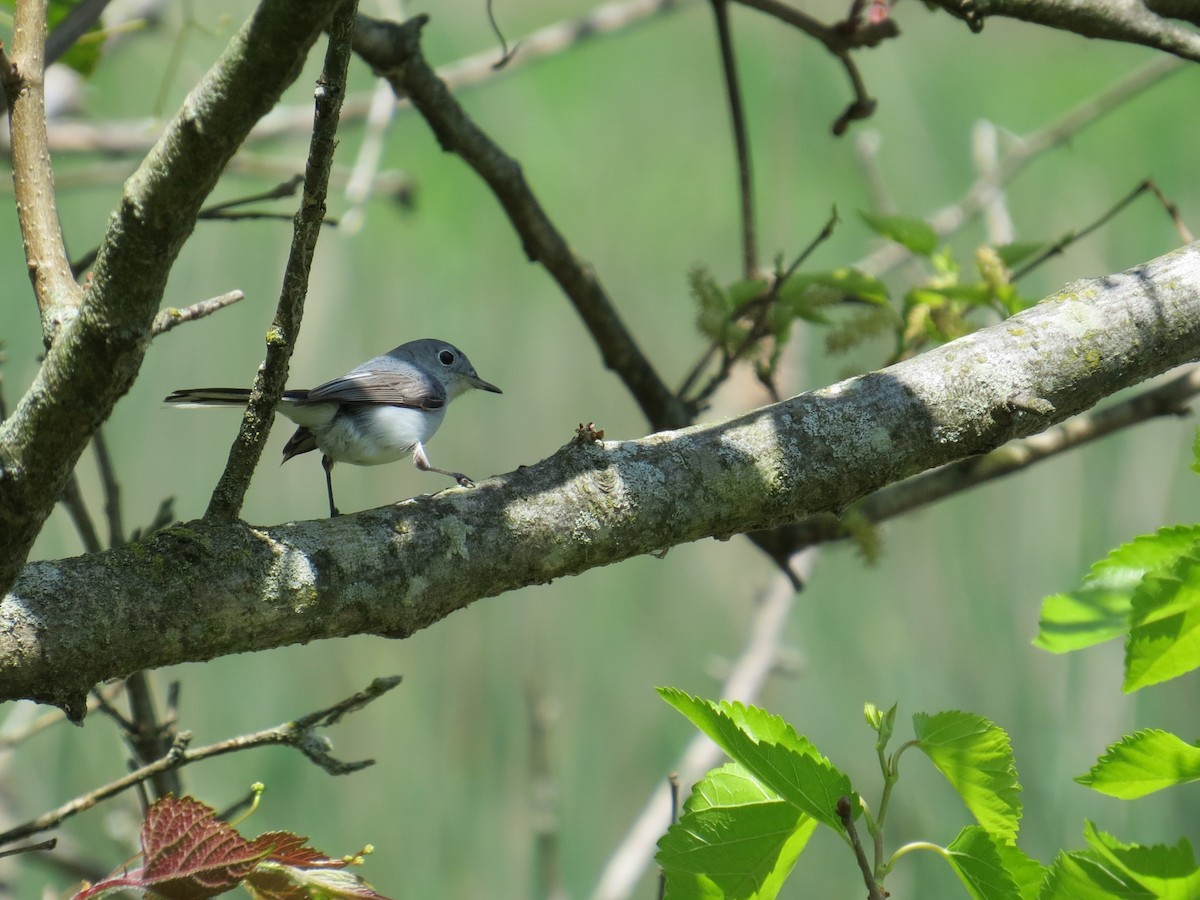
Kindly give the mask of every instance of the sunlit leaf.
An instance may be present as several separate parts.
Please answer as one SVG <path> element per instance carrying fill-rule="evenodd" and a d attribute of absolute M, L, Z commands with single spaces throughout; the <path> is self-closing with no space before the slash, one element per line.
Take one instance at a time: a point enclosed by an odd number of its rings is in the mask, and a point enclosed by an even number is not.
<path fill-rule="evenodd" d="M 767 900 L 776 896 L 818 823 L 779 797 L 735 763 L 714 770 L 695 786 L 680 819 L 659 842 L 657 860 L 666 873 L 667 897 L 676 900 L 684 898 L 749 898 Z"/>
<path fill-rule="evenodd" d="M 1124 878 L 1151 892 L 1152 896 L 1169 900 L 1189 900 L 1200 896 L 1200 871 L 1197 867 L 1190 843 L 1182 837 L 1175 846 L 1125 844 L 1111 835 L 1100 831 L 1090 822 L 1086 822 L 1084 832 L 1085 839 L 1110 868 L 1120 872 Z"/>
<path fill-rule="evenodd" d="M 1126 643 L 1124 691 L 1133 691 L 1174 678 L 1200 667 L 1200 558 L 1188 554 L 1178 559 L 1168 572 L 1148 575 L 1134 593 L 1132 600 L 1131 629 Z"/>
<path fill-rule="evenodd" d="M 1200 747 L 1187 743 L 1175 735 L 1161 730 L 1143 730 L 1124 736 L 1119 743 L 1111 745 L 1088 773 L 1075 779 L 1078 783 L 1086 785 L 1101 793 L 1124 799 L 1137 798 L 1171 786 L 1200 780 Z"/>
<path fill-rule="evenodd" d="M 963 829 L 947 848 L 948 860 L 969 893 L 976 900 L 1022 900 L 1021 891 L 1012 874 L 1006 870 L 999 851 L 1000 840 L 980 826 L 970 826 Z"/>
<path fill-rule="evenodd" d="M 739 763 L 752 775 L 797 808 L 840 832 L 844 830 L 836 811 L 838 800 L 847 796 L 856 815 L 860 812 L 859 802 L 851 787 L 849 779 L 830 764 L 808 740 L 798 735 L 787 722 L 756 707 L 723 701 L 717 702 L 700 699 L 672 688 L 658 688 L 660 695 L 714 741 L 733 760 Z"/>
<path fill-rule="evenodd" d="M 953 786 L 979 824 L 988 831 L 1005 839 L 1015 838 L 1022 810 L 1014 760 L 1008 736 L 1001 728 L 981 716 L 958 711 L 948 711 L 932 715 L 916 713 L 913 720 L 917 744 Z"/>

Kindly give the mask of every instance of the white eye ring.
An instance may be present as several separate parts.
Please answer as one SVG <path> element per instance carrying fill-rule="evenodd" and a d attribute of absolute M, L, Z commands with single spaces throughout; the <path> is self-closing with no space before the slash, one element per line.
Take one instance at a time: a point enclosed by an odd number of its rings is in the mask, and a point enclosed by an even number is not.
<path fill-rule="evenodd" d="M 439 352 L 438 357 L 439 361 L 445 366 L 451 366 L 456 360 L 455 354 L 448 349 L 444 349 Z"/>

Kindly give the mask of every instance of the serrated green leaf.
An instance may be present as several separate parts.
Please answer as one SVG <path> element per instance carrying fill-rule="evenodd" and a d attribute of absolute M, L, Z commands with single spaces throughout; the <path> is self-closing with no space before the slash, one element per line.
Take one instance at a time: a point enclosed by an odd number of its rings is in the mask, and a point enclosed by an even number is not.
<path fill-rule="evenodd" d="M 1001 728 L 983 717 L 959 711 L 948 711 L 931 715 L 920 713 L 914 714 L 913 721 L 917 744 L 953 786 L 979 824 L 993 834 L 1008 840 L 1015 839 L 1022 810 L 1014 760 L 1008 736 Z"/>
<path fill-rule="evenodd" d="M 974 900 L 1022 900 L 1021 891 L 1014 877 L 1005 868 L 1000 855 L 999 844 L 1004 843 L 978 825 L 965 827 L 947 848 L 947 859 Z"/>
<path fill-rule="evenodd" d="M 1060 852 L 1054 861 L 1038 900 L 1146 900 L 1154 900 L 1155 895 L 1110 866 L 1100 855 L 1092 851 L 1078 851 L 1069 853 Z"/>
<path fill-rule="evenodd" d="M 1126 644 L 1124 691 L 1130 692 L 1177 677 L 1200 667 L 1200 558 L 1186 554 L 1179 558 L 1169 572 L 1148 575 L 1133 594 L 1131 617 L 1132 624 Z"/>
<path fill-rule="evenodd" d="M 1140 536 L 1114 550 L 1092 566 L 1079 589 L 1068 593 L 1052 595 L 1044 599 L 1038 635 L 1033 644 L 1051 652 L 1061 653 L 1084 648 L 1129 632 L 1133 593 L 1148 574 L 1167 570 L 1184 555 L 1195 550 L 1200 542 L 1200 525 L 1165 527 L 1153 534 Z"/>
<path fill-rule="evenodd" d="M 1045 242 L 1014 242 L 995 247 L 994 249 L 1005 266 L 1011 269 L 1039 251 L 1045 246 Z"/>
<path fill-rule="evenodd" d="M 1100 831 L 1089 820 L 1085 825 L 1084 836 L 1093 849 L 1106 861 L 1111 869 L 1115 868 L 1127 879 L 1151 892 L 1152 896 L 1166 900 L 1192 900 L 1200 895 L 1200 871 L 1197 867 L 1190 843 L 1182 837 L 1175 846 L 1157 845 L 1149 846 L 1123 843 L 1111 835 Z"/>
<path fill-rule="evenodd" d="M 726 701 L 714 702 L 695 697 L 672 688 L 658 688 L 659 695 L 706 734 L 733 760 L 795 807 L 841 833 L 844 829 L 836 811 L 837 801 L 848 796 L 856 816 L 860 813 L 860 805 L 847 777 L 831 765 L 808 740 L 798 735 L 786 721 L 759 708 Z"/>
<path fill-rule="evenodd" d="M 1051 595 L 1044 598 L 1038 628 L 1038 634 L 1032 644 L 1051 653 L 1064 653 L 1095 645 L 1125 634 L 1129 628 L 1129 616 L 1132 593 L 1101 588 L 1085 588 L 1068 593 Z"/>
<path fill-rule="evenodd" d="M 1047 877 L 1048 869 L 1023 851 L 1015 843 L 1002 841 L 994 842 L 1004 868 L 1017 884 L 1022 900 L 1037 900 Z"/>
<path fill-rule="evenodd" d="M 1134 799 L 1168 787 L 1200 780 L 1200 747 L 1187 743 L 1175 735 L 1162 730 L 1148 729 L 1124 736 L 1121 741 L 1110 746 L 1088 773 L 1075 779 L 1078 783 L 1088 786 L 1101 793 L 1123 799 Z"/>
<path fill-rule="evenodd" d="M 657 858 L 666 875 L 668 898 L 749 898 L 767 900 L 775 897 L 818 824 L 769 790 L 736 763 L 712 771 L 696 785 L 680 819 L 659 842 Z"/>
<path fill-rule="evenodd" d="M 867 225 L 879 235 L 900 244 L 913 252 L 923 256 L 930 256 L 937 249 L 938 239 L 936 231 L 923 219 L 892 215 L 883 215 L 860 210 L 859 214 Z"/>

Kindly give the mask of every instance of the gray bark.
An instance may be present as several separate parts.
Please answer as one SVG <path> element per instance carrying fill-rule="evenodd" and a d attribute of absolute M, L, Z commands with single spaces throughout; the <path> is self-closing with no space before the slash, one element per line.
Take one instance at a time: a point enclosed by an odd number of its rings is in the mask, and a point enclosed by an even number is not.
<path fill-rule="evenodd" d="M 624 442 L 569 443 L 544 461 L 486 482 L 335 519 L 260 528 L 243 523 L 184 523 L 120 550 L 28 565 L 0 606 L 0 698 L 27 697 L 59 705 L 79 716 L 86 691 L 96 682 L 141 669 L 360 633 L 402 638 L 479 599 L 707 537 L 726 537 L 841 508 L 889 483 L 1045 429 L 1119 390 L 1200 356 L 1200 242 L 1123 273 L 1072 283 L 1029 311 L 903 363 L 719 422 Z"/>

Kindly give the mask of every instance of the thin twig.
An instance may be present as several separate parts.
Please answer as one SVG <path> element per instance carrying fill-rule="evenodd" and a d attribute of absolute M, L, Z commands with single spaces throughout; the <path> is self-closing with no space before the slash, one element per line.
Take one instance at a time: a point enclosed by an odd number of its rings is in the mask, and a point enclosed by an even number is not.
<path fill-rule="evenodd" d="M 952 234 L 969 222 L 990 202 L 994 193 L 1014 178 L 1024 167 L 1047 151 L 1066 142 L 1083 130 L 1134 97 L 1170 75 L 1183 70 L 1185 63 L 1173 57 L 1161 56 L 1124 77 L 1107 89 L 1089 98 L 1053 122 L 1015 142 L 1015 146 L 1002 156 L 993 173 L 976 179 L 961 200 L 935 212 L 925 219 L 941 237 Z M 856 268 L 873 275 L 883 274 L 910 256 L 910 252 L 895 242 L 888 242 L 856 264 Z"/>
<path fill-rule="evenodd" d="M 235 519 L 240 511 L 252 476 L 269 435 L 275 408 L 285 389 L 291 355 L 299 335 L 307 293 L 309 273 L 324 214 L 341 107 L 344 95 L 358 0 L 346 0 L 336 10 L 330 23 L 328 46 L 316 96 L 313 126 L 301 204 L 295 219 L 293 238 L 283 279 L 283 284 L 267 344 L 266 356 L 255 379 L 242 424 L 232 446 L 223 472 L 213 492 L 204 518 Z"/>
<path fill-rule="evenodd" d="M 10 731 L 6 728 L 10 722 L 5 723 L 5 730 L 0 733 L 0 753 L 10 751 L 36 735 L 54 726 L 68 721 L 64 713 L 58 709 L 50 709 L 22 726 Z M 101 699 L 110 700 L 122 691 L 120 684 L 110 684 L 93 696 L 89 697 L 86 710 L 90 712 L 99 707 Z"/>
<path fill-rule="evenodd" d="M 1061 255 L 1066 248 L 1083 239 L 1109 221 L 1137 198 L 1149 190 L 1149 181 L 1143 181 L 1118 202 L 1092 222 L 1079 231 L 1071 231 L 1038 254 L 1020 268 L 1012 273 L 1011 277 L 1014 282 L 1022 278 L 1054 256 Z"/>
<path fill-rule="evenodd" d="M 738 187 L 740 202 L 743 272 L 745 278 L 752 278 L 758 269 L 757 257 L 752 172 L 748 136 L 729 19 L 728 0 L 711 0 L 716 29 L 736 154 L 738 174 Z"/>
<path fill-rule="evenodd" d="M 102 546 L 93 521 L 82 495 L 76 474 L 72 471 L 64 488 L 60 501 L 70 517 L 79 536 L 86 553 L 100 552 Z"/>
<path fill-rule="evenodd" d="M 108 450 L 102 426 L 97 428 L 93 438 L 93 446 L 95 453 L 103 490 L 105 515 L 108 527 L 108 546 L 113 549 L 125 546 L 126 540 L 122 518 L 121 497 L 120 487 L 112 460 Z"/>
<path fill-rule="evenodd" d="M 193 750 L 186 749 L 191 740 L 191 732 L 181 732 L 168 752 L 163 757 L 95 790 L 74 799 L 58 808 L 0 834 L 0 846 L 58 826 L 68 818 L 93 807 L 98 803 L 145 781 L 162 772 L 221 755 L 260 746 L 285 745 L 296 748 L 330 774 L 347 774 L 374 764 L 374 759 L 345 763 L 329 755 L 328 741 L 315 733 L 316 729 L 335 725 L 343 716 L 360 709 L 397 686 L 400 677 L 376 678 L 367 688 L 330 707 L 269 729 L 224 740 Z"/>
<path fill-rule="evenodd" d="M 836 810 L 849 839 L 866 886 L 868 890 L 868 900 L 886 900 L 888 895 L 877 882 L 870 864 L 861 843 L 854 820 L 852 802 L 848 797 L 842 797 L 837 800 Z"/>
<path fill-rule="evenodd" d="M 47 0 L 29 0 L 16 5 L 13 24 L 13 53 L 10 60 L 0 47 L 0 74 L 8 104 L 10 121 L 12 166 L 16 204 L 28 269 L 41 319 L 44 344 L 49 348 L 62 324 L 75 316 L 83 294 L 71 273 L 58 216 L 45 119 L 44 85 Z"/>
<path fill-rule="evenodd" d="M 24 846 L 0 851 L 0 858 L 8 857 L 36 851 L 46 851 L 54 849 L 57 844 L 57 838 L 52 838 L 41 842 Z"/>
<path fill-rule="evenodd" d="M 245 298 L 241 290 L 234 290 L 225 294 L 182 308 L 166 308 L 159 311 L 152 324 L 152 335 L 156 337 L 169 331 L 181 324 L 205 317 Z"/>
<path fill-rule="evenodd" d="M 131 716 L 131 727 L 126 730 L 124 736 L 133 753 L 135 762 L 142 765 L 150 763 L 168 753 L 178 733 L 176 720 L 170 715 L 160 723 L 149 676 L 146 671 L 132 673 L 125 681 L 126 690 Z M 156 773 L 151 779 L 155 797 L 160 798 L 169 794 L 179 796 L 183 793 L 181 776 L 177 768 Z"/>
<path fill-rule="evenodd" d="M 590 265 L 578 258 L 539 203 L 517 163 L 469 118 L 461 105 L 425 60 L 420 49 L 420 31 L 429 17 L 417 15 L 400 25 L 360 15 L 356 23 L 355 50 L 400 92 L 406 95 L 428 122 L 444 149 L 460 156 L 489 185 L 519 235 L 528 258 L 543 265 L 561 287 L 588 328 L 608 367 L 618 374 L 653 426 L 659 430 L 687 425 L 691 417 L 687 409 L 666 386 L 625 325 Z"/>

